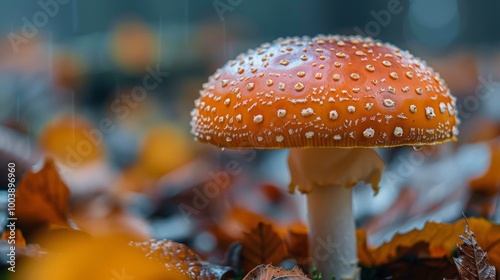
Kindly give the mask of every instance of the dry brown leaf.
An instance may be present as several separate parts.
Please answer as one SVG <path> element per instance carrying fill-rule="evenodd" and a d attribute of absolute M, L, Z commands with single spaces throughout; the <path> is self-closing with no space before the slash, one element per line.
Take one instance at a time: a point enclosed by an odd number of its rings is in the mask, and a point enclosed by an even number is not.
<path fill-rule="evenodd" d="M 130 243 L 135 247 L 139 248 L 146 253 L 146 257 L 152 261 L 163 265 L 170 271 L 175 271 L 184 275 L 190 279 L 203 280 L 213 280 L 226 279 L 231 276 L 233 272 L 231 268 L 213 264 L 203 261 L 195 252 L 185 245 L 168 240 L 149 240 L 151 241 L 144 242 Z"/>
<path fill-rule="evenodd" d="M 284 280 L 288 279 L 292 280 L 311 280 L 297 267 L 295 267 L 291 270 L 287 270 L 283 268 L 270 265 L 265 265 L 263 264 L 256 267 L 247 274 L 242 280 Z"/>
<path fill-rule="evenodd" d="M 410 248 L 420 242 L 424 242 L 428 244 L 428 258 L 437 258 L 450 257 L 455 249 L 456 243 L 460 242 L 459 235 L 466 224 L 462 219 L 453 224 L 443 224 L 432 222 L 427 223 L 422 230 L 414 230 L 407 233 L 395 235 L 391 241 L 383 244 L 377 248 L 370 248 L 366 242 L 366 233 L 362 230 L 357 230 L 358 242 L 358 255 L 361 264 L 368 267 L 378 267 L 401 258 L 401 248 Z M 474 230 L 477 242 L 482 245 L 484 249 L 488 254 L 492 265 L 498 268 L 500 267 L 500 225 L 496 225 L 486 220 L 478 218 L 471 218 L 469 221 L 470 228 Z"/>
<path fill-rule="evenodd" d="M 465 231 L 466 236 L 459 234 L 460 238 L 463 242 L 463 244 L 457 244 L 457 248 L 458 258 L 454 258 L 461 280 L 492 280 L 496 279 L 496 271 L 495 267 L 490 265 L 488 257 L 476 240 L 476 235 L 469 228 L 467 219 L 465 219 Z"/>
<path fill-rule="evenodd" d="M 24 178 L 20 182 L 16 192 L 16 196 L 17 208 L 15 213 L 18 221 L 19 228 L 26 234 L 46 228 L 50 225 L 71 227 L 68 222 L 69 198 L 69 191 L 67 187 L 60 177 L 53 160 L 47 159 L 42 169 L 36 173 L 28 172 Z"/>
<path fill-rule="evenodd" d="M 288 234 L 286 238 L 286 245 L 289 253 L 296 261 L 298 266 L 304 269 L 308 268 L 310 266 L 309 251 L 308 229 L 306 225 L 302 223 L 298 223 L 289 226 L 288 230 Z"/>
<path fill-rule="evenodd" d="M 274 231 L 272 226 L 268 224 L 260 223 L 250 233 L 246 232 L 244 238 L 241 243 L 243 247 L 241 252 L 242 262 L 242 267 L 245 271 L 249 271 L 261 264 L 277 264 L 284 260 L 288 255 L 286 247 L 281 237 Z"/>
<path fill-rule="evenodd" d="M 235 207 L 227 211 L 225 211 L 220 223 L 215 224 L 209 228 L 210 232 L 215 236 L 221 249 L 224 250 L 229 247 L 232 243 L 237 242 L 245 238 L 244 233 L 258 226 L 259 222 L 270 224 L 274 223 L 269 218 L 241 207 Z"/>

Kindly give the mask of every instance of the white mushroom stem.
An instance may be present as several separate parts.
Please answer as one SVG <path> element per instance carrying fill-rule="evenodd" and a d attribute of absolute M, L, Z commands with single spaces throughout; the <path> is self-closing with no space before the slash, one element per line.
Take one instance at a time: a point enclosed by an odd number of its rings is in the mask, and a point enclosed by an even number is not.
<path fill-rule="evenodd" d="M 322 149 L 312 149 L 292 149 L 289 155 L 288 162 L 291 175 L 290 191 L 294 192 L 297 187 L 302 193 L 308 193 L 308 215 L 309 219 L 311 259 L 323 276 L 323 279 L 330 279 L 333 273 L 337 279 L 357 279 L 357 252 L 354 219 L 352 211 L 352 187 L 361 181 L 371 183 L 376 193 L 384 166 L 383 162 L 373 149 L 338 149 L 334 148 Z"/>
<path fill-rule="evenodd" d="M 307 196 L 308 212 L 308 216 L 310 231 L 310 246 L 311 250 L 310 255 L 314 263 L 323 275 L 336 275 L 338 279 L 344 279 L 338 276 L 354 278 L 357 267 L 357 262 L 355 230 L 355 226 L 352 208 L 352 188 L 338 187 L 322 187 L 314 190 Z M 323 277 L 323 279 L 332 279 L 329 277 Z"/>

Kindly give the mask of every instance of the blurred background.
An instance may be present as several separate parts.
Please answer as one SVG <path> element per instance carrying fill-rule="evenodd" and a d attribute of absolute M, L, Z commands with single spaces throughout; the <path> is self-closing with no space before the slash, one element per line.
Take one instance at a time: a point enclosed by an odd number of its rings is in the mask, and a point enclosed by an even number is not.
<path fill-rule="evenodd" d="M 456 97 L 461 120 L 459 142 L 433 147 L 415 148 L 407 147 L 378 150 L 387 165 L 379 194 L 375 198 L 370 187 L 358 186 L 355 191 L 355 211 L 358 226 L 367 229 L 371 243 L 376 245 L 389 240 L 395 232 L 403 232 L 422 225 L 429 220 L 449 222 L 459 219 L 462 213 L 500 221 L 500 214 L 497 210 L 497 196 L 500 183 L 500 34 L 497 29 L 500 1 L 486 0 L 481 2 L 446 0 L 330 1 L 266 0 L 180 0 L 176 1 L 86 0 L 1 0 L 0 19 L 0 176 L 4 190 L 8 162 L 16 162 L 19 177 L 31 168 L 37 168 L 46 155 L 55 159 L 62 177 L 71 190 L 71 216 L 79 228 L 94 235 L 125 232 L 139 239 L 166 238 L 186 243 L 203 256 L 220 260 L 231 243 L 261 220 L 272 222 L 284 231 L 292 226 L 304 227 L 305 216 L 304 197 L 287 193 L 288 177 L 285 151 L 224 151 L 194 142 L 190 134 L 189 115 L 202 84 L 219 67 L 242 52 L 278 37 L 325 34 L 364 35 L 392 43 L 424 59 L 442 75 Z M 7 201 L 5 190 L 1 199 Z"/>

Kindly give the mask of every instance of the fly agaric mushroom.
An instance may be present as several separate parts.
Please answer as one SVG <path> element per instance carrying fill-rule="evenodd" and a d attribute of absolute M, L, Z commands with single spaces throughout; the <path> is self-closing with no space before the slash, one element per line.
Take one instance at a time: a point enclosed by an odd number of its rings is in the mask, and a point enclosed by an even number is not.
<path fill-rule="evenodd" d="M 333 272 L 340 279 L 355 278 L 357 267 L 355 229 L 352 211 L 352 187 L 361 181 L 371 183 L 376 193 L 384 164 L 372 148 L 392 147 L 406 145 L 416 146 L 440 144 L 449 141 L 456 141 L 458 120 L 456 114 L 455 101 L 444 81 L 425 62 L 394 46 L 363 37 L 331 36 L 321 35 L 313 38 L 299 37 L 280 39 L 240 55 L 215 72 L 203 86 L 192 113 L 192 131 L 198 141 L 228 148 L 291 149 L 288 162 L 291 175 L 290 192 L 297 190 L 308 195 L 308 211 L 311 255 L 323 276 L 329 278 Z"/>

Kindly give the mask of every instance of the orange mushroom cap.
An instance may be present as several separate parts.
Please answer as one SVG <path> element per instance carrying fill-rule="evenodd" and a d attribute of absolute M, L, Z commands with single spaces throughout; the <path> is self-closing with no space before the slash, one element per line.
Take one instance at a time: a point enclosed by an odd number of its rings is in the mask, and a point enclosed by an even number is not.
<path fill-rule="evenodd" d="M 216 71 L 203 86 L 192 113 L 192 132 L 198 141 L 229 148 L 273 148 L 328 147 L 348 148 L 357 147 L 386 147 L 406 145 L 425 145 L 456 141 L 458 121 L 455 100 L 442 78 L 423 61 L 393 45 L 358 36 L 344 36 L 320 35 L 314 38 L 302 37 L 279 39 L 242 54 Z"/>

